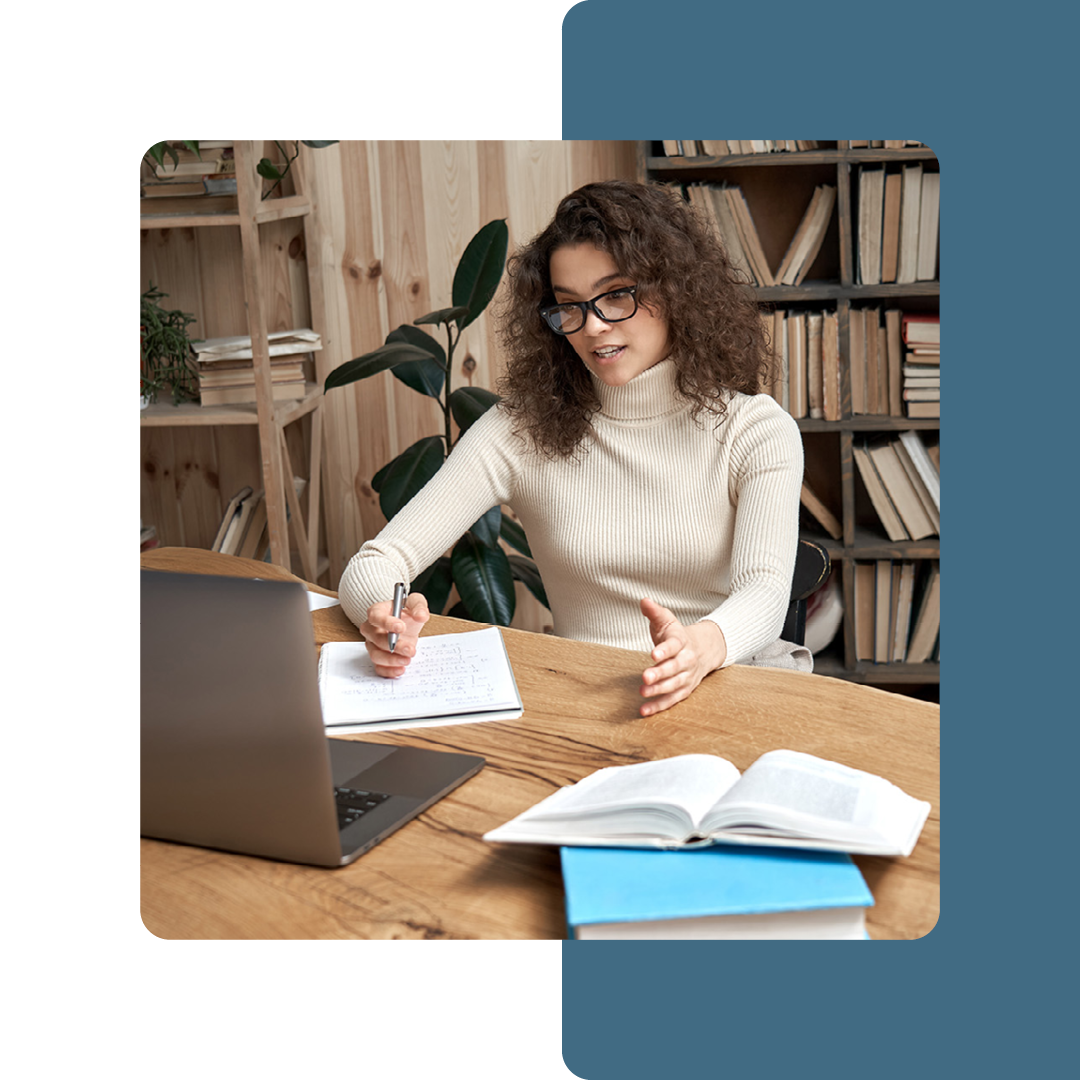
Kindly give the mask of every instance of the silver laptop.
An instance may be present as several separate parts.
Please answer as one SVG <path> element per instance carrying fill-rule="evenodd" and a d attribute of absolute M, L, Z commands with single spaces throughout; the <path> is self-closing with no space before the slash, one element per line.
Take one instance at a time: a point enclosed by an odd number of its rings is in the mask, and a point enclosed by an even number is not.
<path fill-rule="evenodd" d="M 142 570 L 141 591 L 141 832 L 144 836 L 312 865 L 335 867 L 349 863 L 480 770 L 484 757 L 325 737 L 318 692 L 315 647 L 305 589 L 301 584 Z"/>

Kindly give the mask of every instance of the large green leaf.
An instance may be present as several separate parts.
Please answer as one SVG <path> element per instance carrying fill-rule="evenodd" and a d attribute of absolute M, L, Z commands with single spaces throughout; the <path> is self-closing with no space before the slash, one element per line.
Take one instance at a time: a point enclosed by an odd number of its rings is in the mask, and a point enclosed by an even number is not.
<path fill-rule="evenodd" d="M 468 308 L 468 314 L 458 319 L 459 331 L 463 330 L 481 314 L 495 294 L 504 268 L 508 241 L 508 230 L 504 219 L 496 219 L 486 225 L 472 238 L 464 252 L 455 273 L 452 290 L 453 306 Z"/>
<path fill-rule="evenodd" d="M 498 395 L 481 387 L 462 387 L 452 392 L 449 398 L 449 405 L 454 419 L 463 433 L 489 409 L 501 399 Z"/>
<path fill-rule="evenodd" d="M 499 540 L 502 515 L 501 507 L 497 506 L 490 508 L 468 531 L 479 541 L 489 547 L 496 547 Z"/>
<path fill-rule="evenodd" d="M 311 148 L 324 148 L 338 143 L 338 140 L 301 140 L 302 144 Z"/>
<path fill-rule="evenodd" d="M 378 471 L 372 479 L 372 487 L 378 492 L 380 507 L 389 521 L 436 473 L 444 461 L 443 439 L 438 436 L 430 436 L 419 440 Z"/>
<path fill-rule="evenodd" d="M 455 546 L 451 555 L 453 578 L 462 601 L 471 619 L 505 626 L 509 625 L 514 613 L 516 600 L 513 577 L 508 559 L 502 549 L 488 547 L 467 533 Z"/>
<path fill-rule="evenodd" d="M 435 614 L 441 613 L 445 607 L 453 584 L 451 573 L 451 559 L 446 556 L 441 556 L 411 583 L 411 590 L 422 593 L 427 600 L 430 611 Z"/>
<path fill-rule="evenodd" d="M 527 541 L 526 535 L 520 524 L 504 514 L 501 523 L 501 538 L 518 551 L 532 559 L 532 553 Z"/>
<path fill-rule="evenodd" d="M 550 608 L 543 583 L 539 572 L 534 562 L 519 555 L 511 554 L 508 558 L 514 578 L 522 582 L 544 607 Z"/>
<path fill-rule="evenodd" d="M 418 392 L 437 399 L 440 397 L 445 379 L 446 359 L 444 349 L 428 334 L 413 326 L 403 325 L 388 335 L 386 344 L 405 343 L 426 351 L 430 354 L 428 358 L 408 361 L 394 366 L 391 370 L 392 374 L 406 385 Z"/>
<path fill-rule="evenodd" d="M 410 361 L 423 361 L 431 358 L 431 352 L 404 342 L 396 341 L 385 344 L 378 349 L 347 362 L 334 369 L 327 377 L 324 384 L 324 390 L 346 385 L 371 376 L 399 364 Z"/>

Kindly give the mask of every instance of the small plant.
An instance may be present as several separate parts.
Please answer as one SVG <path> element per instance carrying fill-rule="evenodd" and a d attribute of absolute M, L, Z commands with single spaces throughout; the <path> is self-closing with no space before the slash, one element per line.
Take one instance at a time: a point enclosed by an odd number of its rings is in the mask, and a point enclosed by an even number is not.
<path fill-rule="evenodd" d="M 452 421 L 456 421 L 461 435 L 500 398 L 480 387 L 463 387 L 450 391 L 454 352 L 465 328 L 481 314 L 495 294 L 505 264 L 508 236 L 505 220 L 498 219 L 485 225 L 468 244 L 455 272 L 452 289 L 452 307 L 436 310 L 392 331 L 382 347 L 337 367 L 326 379 L 325 390 L 353 383 L 388 369 L 405 385 L 438 401 L 444 417 L 444 433 L 419 440 L 378 471 L 371 481 L 388 521 L 434 476 L 455 444 Z M 461 600 L 448 614 L 508 626 L 515 611 L 515 579 L 521 581 L 544 606 L 548 606 L 545 591 L 522 528 L 496 506 L 487 511 L 455 545 L 450 555 L 441 557 L 412 583 L 412 588 L 425 594 L 432 612 L 441 613 L 455 585 Z M 440 325 L 446 329 L 446 349 L 419 326 Z M 499 544 L 500 538 L 521 554 L 507 554 Z"/>
<path fill-rule="evenodd" d="M 174 405 L 198 397 L 195 376 L 189 362 L 192 355 L 191 341 L 187 333 L 187 327 L 196 320 L 195 316 L 178 310 L 167 311 L 157 303 L 167 295 L 150 283 L 149 288 L 141 297 L 140 335 L 140 359 L 142 395 L 153 403 L 161 391 L 170 390 Z"/>

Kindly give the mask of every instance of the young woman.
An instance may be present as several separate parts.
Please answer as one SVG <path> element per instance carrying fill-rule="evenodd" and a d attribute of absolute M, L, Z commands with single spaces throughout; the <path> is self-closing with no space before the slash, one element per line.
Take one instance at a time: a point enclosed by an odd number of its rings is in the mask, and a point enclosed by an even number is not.
<path fill-rule="evenodd" d="M 417 634 L 430 615 L 423 595 L 411 594 L 399 620 L 389 613 L 395 581 L 410 581 L 447 549 L 491 506 L 509 504 L 525 530 L 551 606 L 556 635 L 651 652 L 651 663 L 642 673 L 643 716 L 658 712 L 687 696 L 709 672 L 733 663 L 756 663 L 810 669 L 809 652 L 777 640 L 788 606 L 797 540 L 803 445 L 795 422 L 771 397 L 758 391 L 769 369 L 766 342 L 753 293 L 740 281 L 708 225 L 670 188 L 613 180 L 588 185 L 563 198 L 550 225 L 508 261 L 508 296 L 502 303 L 500 336 L 508 359 L 499 402 L 467 431 L 433 480 L 348 565 L 338 588 L 343 608 L 362 632 L 377 670 L 388 678 L 401 674 L 417 649 Z M 393 654 L 387 643 L 391 631 L 400 635 Z"/>

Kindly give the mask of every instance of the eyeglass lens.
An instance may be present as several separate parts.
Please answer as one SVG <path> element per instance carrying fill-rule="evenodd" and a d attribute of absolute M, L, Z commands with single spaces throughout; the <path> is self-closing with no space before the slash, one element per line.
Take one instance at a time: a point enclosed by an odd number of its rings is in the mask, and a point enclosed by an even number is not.
<path fill-rule="evenodd" d="M 622 321 L 632 316 L 636 310 L 636 300 L 633 292 L 629 290 L 618 290 L 601 296 L 587 302 L 559 305 L 546 309 L 545 314 L 551 326 L 558 331 L 565 334 L 576 332 L 584 326 L 586 319 L 585 309 L 591 308 L 606 322 Z"/>

